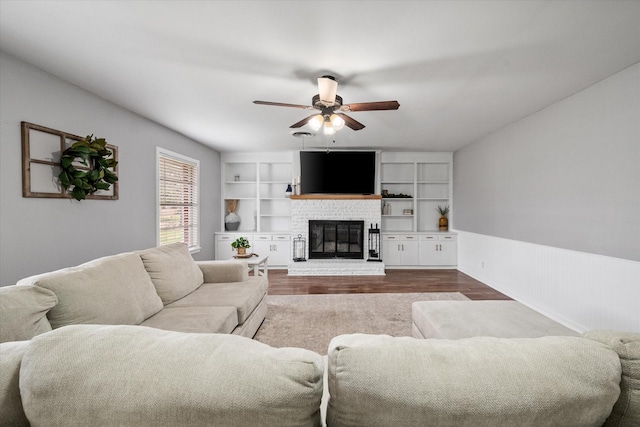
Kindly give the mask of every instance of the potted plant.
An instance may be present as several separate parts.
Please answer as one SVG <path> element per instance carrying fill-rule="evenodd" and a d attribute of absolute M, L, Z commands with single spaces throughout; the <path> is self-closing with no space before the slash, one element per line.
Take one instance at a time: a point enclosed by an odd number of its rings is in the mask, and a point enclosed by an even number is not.
<path fill-rule="evenodd" d="M 244 237 L 240 237 L 231 243 L 232 248 L 236 250 L 238 255 L 246 255 L 246 249 L 251 247 L 248 240 Z"/>
<path fill-rule="evenodd" d="M 447 205 L 443 207 L 442 206 L 438 206 L 436 210 L 437 211 L 439 212 L 441 216 L 439 220 L 439 230 L 442 231 L 448 231 L 448 219 L 447 215 L 448 215 L 450 209 L 448 205 Z"/>

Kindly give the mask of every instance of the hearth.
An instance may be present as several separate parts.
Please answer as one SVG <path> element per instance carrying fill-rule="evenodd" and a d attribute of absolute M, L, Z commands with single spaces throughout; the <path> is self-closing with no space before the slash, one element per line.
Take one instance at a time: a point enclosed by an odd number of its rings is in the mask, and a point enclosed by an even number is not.
<path fill-rule="evenodd" d="M 309 220 L 309 259 L 330 259 L 334 258 L 349 259 L 363 259 L 363 237 L 364 221 L 321 220 Z"/>

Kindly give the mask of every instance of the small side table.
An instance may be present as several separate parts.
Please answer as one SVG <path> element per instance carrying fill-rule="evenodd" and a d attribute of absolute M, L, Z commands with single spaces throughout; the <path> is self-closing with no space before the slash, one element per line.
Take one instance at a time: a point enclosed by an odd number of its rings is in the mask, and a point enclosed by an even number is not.
<path fill-rule="evenodd" d="M 256 257 L 251 257 L 246 259 L 248 266 L 253 269 L 254 276 L 263 276 L 268 277 L 268 256 L 258 256 Z"/>

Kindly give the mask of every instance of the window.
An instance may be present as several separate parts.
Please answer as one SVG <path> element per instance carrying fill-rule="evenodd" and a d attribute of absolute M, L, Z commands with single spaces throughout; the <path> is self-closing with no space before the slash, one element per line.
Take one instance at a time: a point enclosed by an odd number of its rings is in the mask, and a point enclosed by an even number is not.
<path fill-rule="evenodd" d="M 157 239 L 158 245 L 180 242 L 186 243 L 191 251 L 196 251 L 200 249 L 199 228 L 199 161 L 169 151 L 158 147 L 157 154 L 158 188 L 158 232 Z"/>

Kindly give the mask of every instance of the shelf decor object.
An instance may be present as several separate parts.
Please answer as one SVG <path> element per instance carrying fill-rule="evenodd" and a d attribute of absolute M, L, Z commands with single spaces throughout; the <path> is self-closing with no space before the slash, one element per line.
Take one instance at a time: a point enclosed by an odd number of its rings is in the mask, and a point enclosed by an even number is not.
<path fill-rule="evenodd" d="M 241 219 L 237 213 L 236 215 L 236 211 L 238 207 L 238 199 L 226 199 L 227 209 L 227 214 L 225 217 L 225 230 L 229 231 L 233 231 L 237 230 L 241 222 Z"/>
<path fill-rule="evenodd" d="M 440 213 L 439 224 L 439 231 L 448 231 L 448 220 L 447 216 L 449 212 L 449 207 L 448 205 L 443 207 L 442 206 L 438 206 L 436 210 Z"/>
<path fill-rule="evenodd" d="M 64 132 L 27 122 L 21 122 L 22 138 L 22 179 L 23 197 L 54 198 L 73 198 L 77 200 L 91 199 L 102 200 L 118 200 L 117 147 L 106 143 L 105 138 L 94 138 L 92 134 L 84 138 Z"/>
<path fill-rule="evenodd" d="M 306 241 L 300 233 L 297 237 L 293 239 L 293 262 L 302 262 L 306 261 L 305 255 L 306 253 Z"/>

